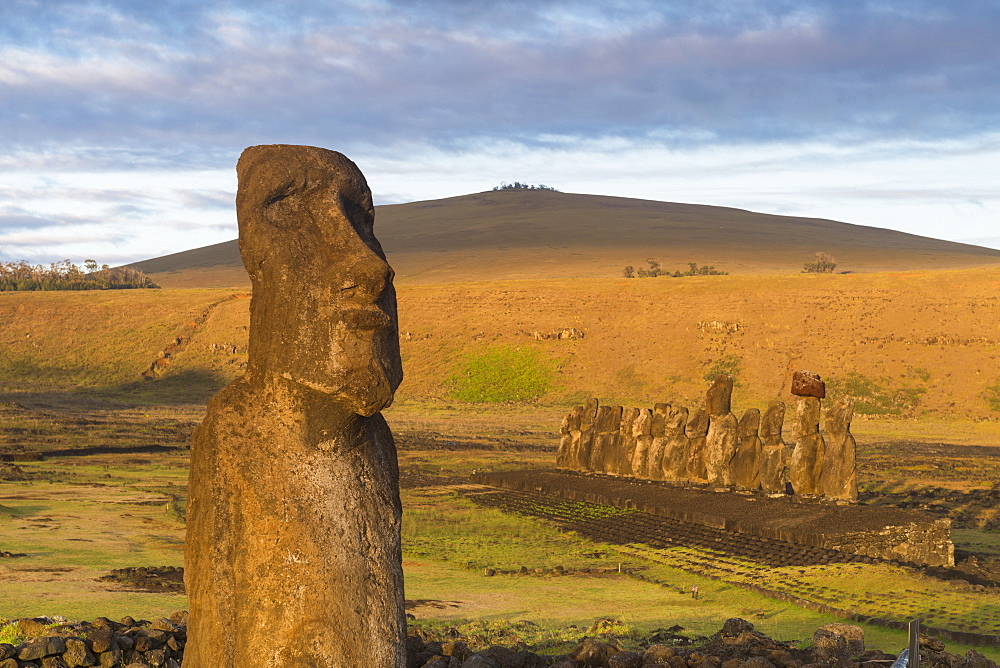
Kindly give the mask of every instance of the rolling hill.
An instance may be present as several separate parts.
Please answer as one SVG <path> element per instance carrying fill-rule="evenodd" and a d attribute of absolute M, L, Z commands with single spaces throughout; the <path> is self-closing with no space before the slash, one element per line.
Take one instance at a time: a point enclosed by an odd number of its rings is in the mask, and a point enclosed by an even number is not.
<path fill-rule="evenodd" d="M 376 207 L 376 232 L 397 274 L 397 283 L 450 283 L 481 280 L 620 277 L 624 265 L 643 266 L 647 257 L 657 258 L 666 269 L 686 269 L 689 262 L 712 265 L 731 274 L 749 275 L 798 273 L 817 251 L 829 252 L 840 260 L 839 271 L 866 272 L 958 268 L 1000 264 L 1000 250 L 938 240 L 900 232 L 821 219 L 769 215 L 731 208 L 537 190 L 492 191 L 450 198 Z M 164 287 L 245 287 L 248 283 L 235 240 L 134 263 Z"/>

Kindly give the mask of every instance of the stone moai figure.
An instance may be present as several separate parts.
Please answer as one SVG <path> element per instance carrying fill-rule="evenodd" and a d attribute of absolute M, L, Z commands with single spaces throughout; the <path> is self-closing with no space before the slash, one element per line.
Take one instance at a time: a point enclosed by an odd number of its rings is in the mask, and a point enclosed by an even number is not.
<path fill-rule="evenodd" d="M 617 442 L 622 413 L 622 406 L 600 406 L 598 411 L 594 426 L 594 442 L 591 453 L 590 462 L 590 470 L 600 473 L 607 473 L 614 458 Z"/>
<path fill-rule="evenodd" d="M 850 431 L 850 426 L 853 415 L 853 399 L 840 399 L 828 410 L 825 423 L 826 439 L 826 447 L 822 471 L 822 493 L 827 497 L 854 502 L 857 498 L 856 442 Z"/>
<path fill-rule="evenodd" d="M 766 491 L 777 493 L 785 493 L 787 480 L 787 467 L 786 446 L 782 438 L 782 430 L 785 412 L 785 404 L 780 401 L 772 401 L 763 415 L 759 429 L 759 435 L 762 442 L 762 450 L 760 468 L 760 477 L 761 487 Z"/>
<path fill-rule="evenodd" d="M 637 442 L 632 429 L 633 423 L 639 414 L 639 409 L 632 407 L 623 411 L 621 421 L 619 426 L 618 445 L 614 460 L 615 467 L 614 474 L 632 476 L 632 464 Z"/>
<path fill-rule="evenodd" d="M 314 147 L 277 145 L 248 147 L 239 158 L 237 202 L 240 253 L 253 285 L 247 372 L 214 396 L 192 439 L 184 571 L 190 610 L 184 668 L 245 668 L 249 666 L 333 668 L 351 665 L 403 668 L 406 664 L 397 458 L 392 435 L 380 411 L 389 405 L 402 378 L 392 271 L 373 232 L 374 212 L 370 190 L 360 170 L 342 154 Z"/>
<path fill-rule="evenodd" d="M 662 478 L 669 481 L 687 481 L 687 474 L 689 441 L 685 433 L 686 426 L 688 421 L 688 409 L 678 406 L 670 406 L 664 418 L 664 431 L 665 445 L 661 464 Z"/>
<path fill-rule="evenodd" d="M 706 469 L 705 454 L 706 441 L 709 428 L 709 417 L 707 412 L 700 408 L 694 408 L 689 412 L 687 424 L 685 430 L 685 434 L 688 439 L 688 455 L 687 478 L 694 482 L 704 483 L 708 482 L 708 474 Z"/>
<path fill-rule="evenodd" d="M 761 475 L 760 466 L 762 458 L 762 442 L 758 434 L 761 419 L 759 409 L 752 408 L 747 410 L 739 421 L 737 431 L 738 444 L 736 453 L 732 461 L 732 477 L 733 483 L 737 488 L 749 490 L 756 490 L 761 488 Z"/>
<path fill-rule="evenodd" d="M 636 442 L 632 463 L 632 475 L 638 478 L 646 478 L 648 474 L 649 453 L 653 438 L 651 434 L 652 419 L 652 412 L 648 409 L 642 408 L 632 423 L 632 435 Z"/>
<path fill-rule="evenodd" d="M 597 398 L 591 398 L 585 404 L 581 415 L 579 447 L 575 451 L 576 459 L 573 463 L 573 469 L 580 471 L 590 470 L 590 458 L 595 436 L 594 426 L 599 408 L 599 404 Z"/>
<path fill-rule="evenodd" d="M 557 468 L 573 468 L 576 450 L 579 446 L 580 422 L 583 411 L 583 406 L 576 406 L 565 416 L 561 424 L 560 431 L 561 436 L 556 461 Z"/>
<path fill-rule="evenodd" d="M 709 426 L 704 449 L 704 457 L 708 481 L 714 484 L 728 486 L 733 484 L 731 463 L 736 451 L 738 420 L 731 412 L 731 396 L 734 382 L 732 378 L 724 374 L 718 374 L 706 394 L 706 411 L 709 416 Z"/>
<path fill-rule="evenodd" d="M 789 464 L 789 481 L 795 494 L 802 495 L 819 495 L 823 493 L 821 478 L 825 454 L 825 442 L 819 431 L 821 400 L 813 396 L 800 396 L 796 406 L 794 429 L 794 447 Z"/>
<path fill-rule="evenodd" d="M 651 433 L 652 439 L 649 452 L 646 471 L 643 477 L 652 480 L 662 480 L 662 461 L 666 444 L 665 431 L 665 420 L 671 406 L 666 403 L 656 403 L 652 412 Z"/>

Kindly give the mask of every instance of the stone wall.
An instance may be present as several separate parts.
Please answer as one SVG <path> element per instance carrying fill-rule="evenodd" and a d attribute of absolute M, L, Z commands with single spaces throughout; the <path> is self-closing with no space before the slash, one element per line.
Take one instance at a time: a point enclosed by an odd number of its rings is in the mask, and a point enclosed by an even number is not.
<path fill-rule="evenodd" d="M 755 490 L 853 502 L 857 500 L 856 463 L 856 444 L 850 430 L 854 404 L 849 400 L 838 401 L 828 409 L 823 434 L 820 429 L 822 406 L 822 383 L 815 374 L 799 372 L 804 381 L 792 389 L 809 395 L 798 395 L 788 441 L 784 440 L 785 403 L 773 400 L 763 414 L 757 409 L 749 409 L 739 418 L 731 412 L 732 378 L 720 374 L 706 393 L 705 406 L 691 408 L 659 402 L 650 409 L 600 405 L 596 398 L 574 408 L 563 420 L 556 466 L 563 469 L 625 476 L 649 480 L 708 485 L 717 488 Z"/>

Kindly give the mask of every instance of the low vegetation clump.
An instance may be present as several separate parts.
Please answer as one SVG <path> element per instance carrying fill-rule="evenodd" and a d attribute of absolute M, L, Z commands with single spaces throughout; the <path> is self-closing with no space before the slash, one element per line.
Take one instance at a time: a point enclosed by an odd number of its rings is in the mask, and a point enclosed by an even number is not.
<path fill-rule="evenodd" d="M 95 260 L 86 260 L 82 269 L 68 260 L 52 263 L 48 267 L 41 265 L 31 265 L 25 260 L 17 262 L 0 262 L 0 291 L 32 291 L 154 288 L 159 287 L 140 270 L 129 267 L 110 267 L 106 264 L 100 266 Z"/>
<path fill-rule="evenodd" d="M 739 378 L 741 371 L 741 357 L 734 355 L 724 355 L 714 360 L 708 367 L 703 377 L 704 381 L 713 382 L 718 375 L 727 375 L 734 379 L 734 387 L 740 387 Z"/>
<path fill-rule="evenodd" d="M 493 191 L 510 190 L 545 190 L 558 192 L 558 190 L 553 187 L 547 186 L 543 184 L 535 185 L 516 181 L 512 183 L 502 182 L 499 186 L 494 186 Z"/>
<path fill-rule="evenodd" d="M 995 384 L 987 387 L 983 393 L 983 397 L 989 406 L 991 411 L 1000 412 L 1000 379 Z"/>
<path fill-rule="evenodd" d="M 459 370 L 449 379 L 452 388 L 451 397 L 459 401 L 494 403 L 521 403 L 535 401 L 546 394 L 551 384 L 551 365 L 540 351 L 503 345 L 497 345 L 469 355 L 461 362 Z"/>
<path fill-rule="evenodd" d="M 680 277 L 714 275 L 728 275 L 728 272 L 716 270 L 714 266 L 703 265 L 701 266 L 694 262 L 688 262 L 689 269 L 684 271 L 676 270 L 672 272 L 661 267 L 659 261 L 653 258 L 648 258 L 646 261 L 650 268 L 640 268 L 637 270 L 633 265 L 628 265 L 623 268 L 623 275 L 625 278 L 646 277 L 657 277 L 661 276 L 674 277 Z"/>
<path fill-rule="evenodd" d="M 829 254 L 822 252 L 815 253 L 815 261 L 805 263 L 803 267 L 803 273 L 833 273 L 838 264 L 836 258 Z"/>
<path fill-rule="evenodd" d="M 834 400 L 849 397 L 854 399 L 854 410 L 857 414 L 868 415 L 901 415 L 911 413 L 920 403 L 920 399 L 928 390 L 920 385 L 892 387 L 890 378 L 873 379 L 856 372 L 850 372 L 843 376 L 830 377 L 826 383 L 828 392 Z M 907 377 L 910 381 L 926 381 L 924 369 L 912 370 Z"/>

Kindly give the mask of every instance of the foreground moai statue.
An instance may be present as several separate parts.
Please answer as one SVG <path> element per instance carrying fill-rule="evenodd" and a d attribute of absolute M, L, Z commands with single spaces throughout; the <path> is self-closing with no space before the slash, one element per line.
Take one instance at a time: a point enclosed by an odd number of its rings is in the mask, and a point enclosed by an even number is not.
<path fill-rule="evenodd" d="M 648 409 L 642 408 L 632 423 L 632 435 L 635 440 L 636 444 L 632 459 L 632 476 L 643 478 L 648 477 L 648 469 L 649 455 L 652 445 L 653 438 L 651 434 L 652 419 L 652 412 Z"/>
<path fill-rule="evenodd" d="M 782 438 L 782 429 L 785 413 L 785 404 L 780 401 L 772 401 L 762 417 L 759 429 L 759 435 L 762 442 L 762 448 L 760 470 L 760 480 L 762 489 L 775 493 L 782 493 L 786 491 L 787 477 L 787 460 L 786 451 L 787 447 Z"/>
<path fill-rule="evenodd" d="M 728 486 L 733 484 L 731 463 L 736 452 L 738 422 L 731 410 L 731 396 L 734 382 L 733 378 L 720 373 L 706 393 L 706 412 L 709 416 L 709 425 L 704 448 L 704 458 L 708 481 L 713 484 Z"/>
<path fill-rule="evenodd" d="M 838 401 L 828 410 L 825 423 L 826 439 L 826 447 L 822 470 L 823 484 L 821 492 L 826 497 L 853 502 L 857 500 L 856 442 L 850 431 L 850 426 L 853 415 L 853 399 L 843 399 Z"/>
<path fill-rule="evenodd" d="M 796 495 L 822 495 L 822 483 L 821 479 L 825 454 L 825 442 L 819 428 L 821 406 L 818 397 L 799 397 L 796 407 L 794 427 L 794 447 L 789 464 L 789 480 Z"/>
<path fill-rule="evenodd" d="M 184 668 L 340 668 L 350 666 L 402 667 L 406 665 L 397 460 L 392 435 L 379 411 L 389 405 L 401 378 L 393 273 L 373 232 L 374 212 L 370 190 L 356 165 L 339 153 L 312 147 L 278 145 L 249 147 L 239 159 L 237 206 L 240 253 L 253 285 L 247 374 L 220 391 L 209 403 L 207 415 L 192 437 L 185 575 L 190 611 Z"/>

